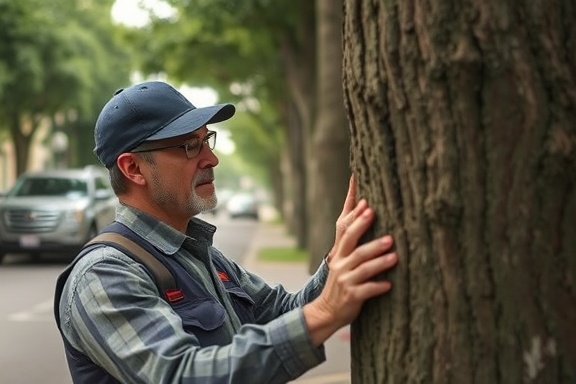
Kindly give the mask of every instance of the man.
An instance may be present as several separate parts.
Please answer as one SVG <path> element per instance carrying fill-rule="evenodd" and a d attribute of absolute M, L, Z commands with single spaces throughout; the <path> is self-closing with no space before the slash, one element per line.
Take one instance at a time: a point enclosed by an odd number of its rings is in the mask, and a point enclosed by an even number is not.
<path fill-rule="evenodd" d="M 336 226 L 336 241 L 326 260 L 306 285 L 298 293 L 288 293 L 280 286 L 273 287 L 225 257 L 212 246 L 213 226 L 193 216 L 216 207 L 213 169 L 219 162 L 214 153 L 215 134 L 206 125 L 229 119 L 236 111 L 230 103 L 197 109 L 170 85 L 162 82 L 147 82 L 118 91 L 102 110 L 95 127 L 95 154 L 109 170 L 112 184 L 121 204 L 113 228 L 144 246 L 175 275 L 179 287 L 177 300 L 161 295 L 155 280 L 146 268 L 117 247 L 109 245 L 94 247 L 77 258 L 60 277 L 55 300 L 56 317 L 65 345 L 69 367 L 75 383 L 286 383 L 325 360 L 322 345 L 331 335 L 354 319 L 366 299 L 383 294 L 390 289 L 390 283 L 372 277 L 394 266 L 398 257 L 390 251 L 393 240 L 388 236 L 357 246 L 359 238 L 371 224 L 375 214 L 364 201 L 355 202 L 355 184 L 352 179 L 343 210 Z"/>

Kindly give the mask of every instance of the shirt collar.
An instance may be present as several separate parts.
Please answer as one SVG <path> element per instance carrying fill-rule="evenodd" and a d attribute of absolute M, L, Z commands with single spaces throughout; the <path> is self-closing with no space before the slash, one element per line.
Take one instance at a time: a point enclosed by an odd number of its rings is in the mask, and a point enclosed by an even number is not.
<path fill-rule="evenodd" d="M 172 227 L 142 211 L 128 205 L 120 204 L 117 209 L 116 216 L 116 220 L 132 229 L 136 234 L 145 239 L 165 254 L 171 255 L 175 253 L 179 250 L 186 239 L 189 238 L 193 241 L 205 243 L 211 246 L 213 243 L 213 237 L 216 231 L 216 227 L 211 224 L 196 217 L 192 218 L 189 223 L 185 235 Z"/>

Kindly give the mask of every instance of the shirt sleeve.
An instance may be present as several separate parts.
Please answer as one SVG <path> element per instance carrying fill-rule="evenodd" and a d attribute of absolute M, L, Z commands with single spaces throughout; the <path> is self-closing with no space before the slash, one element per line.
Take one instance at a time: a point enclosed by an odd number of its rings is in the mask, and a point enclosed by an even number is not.
<path fill-rule="evenodd" d="M 256 321 L 260 324 L 266 323 L 285 313 L 301 307 L 313 300 L 320 294 L 326 282 L 329 271 L 326 262 L 322 262 L 315 274 L 311 276 L 303 287 L 296 292 L 288 292 L 281 284 L 271 285 L 259 276 L 244 269 L 230 260 L 228 260 L 237 270 L 240 277 L 240 283 L 243 289 L 254 301 L 256 306 L 255 311 Z"/>
<path fill-rule="evenodd" d="M 76 264 L 74 273 L 67 282 L 60 305 L 63 333 L 71 344 L 124 383 L 284 383 L 294 379 L 325 360 L 324 349 L 313 347 L 308 333 L 301 308 L 295 308 L 264 324 L 243 325 L 230 344 L 223 346 L 200 347 L 197 338 L 183 330 L 180 318 L 165 301 L 160 298 L 156 286 L 141 265 L 125 257 L 105 255 L 100 247 L 90 259 L 86 256 Z"/>

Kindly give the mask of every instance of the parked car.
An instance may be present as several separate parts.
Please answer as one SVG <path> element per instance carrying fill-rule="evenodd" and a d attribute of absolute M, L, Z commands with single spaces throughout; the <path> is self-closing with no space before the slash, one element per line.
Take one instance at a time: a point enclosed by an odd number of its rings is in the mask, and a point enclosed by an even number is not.
<path fill-rule="evenodd" d="M 259 203 L 257 198 L 253 194 L 247 193 L 239 193 L 234 195 L 229 198 L 226 204 L 226 210 L 230 218 L 248 217 L 257 220 L 259 219 Z"/>
<path fill-rule="evenodd" d="M 206 213 L 209 213 L 213 215 L 217 215 L 222 212 L 226 210 L 225 208 L 228 200 L 234 193 L 232 190 L 223 188 L 224 189 L 218 189 L 218 187 L 216 191 L 217 201 L 217 206 L 213 209 Z"/>
<path fill-rule="evenodd" d="M 38 258 L 42 253 L 53 252 L 76 252 L 105 226 L 114 221 L 117 199 L 111 188 L 107 171 L 102 168 L 94 166 L 88 166 L 82 169 L 67 169 L 25 173 L 19 177 L 14 185 L 0 202 L 0 263 L 6 253 L 26 253 Z"/>

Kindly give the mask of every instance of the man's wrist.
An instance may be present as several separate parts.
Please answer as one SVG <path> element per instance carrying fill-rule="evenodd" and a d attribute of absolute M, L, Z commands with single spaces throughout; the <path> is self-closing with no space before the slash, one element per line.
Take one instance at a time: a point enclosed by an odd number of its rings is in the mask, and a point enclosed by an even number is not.
<path fill-rule="evenodd" d="M 304 317 L 310 336 L 312 342 L 315 347 L 319 347 L 321 345 L 333 334 L 337 331 L 340 327 L 335 324 L 336 322 L 328 311 L 322 310 L 319 306 L 316 300 L 303 306 L 303 311 Z"/>

